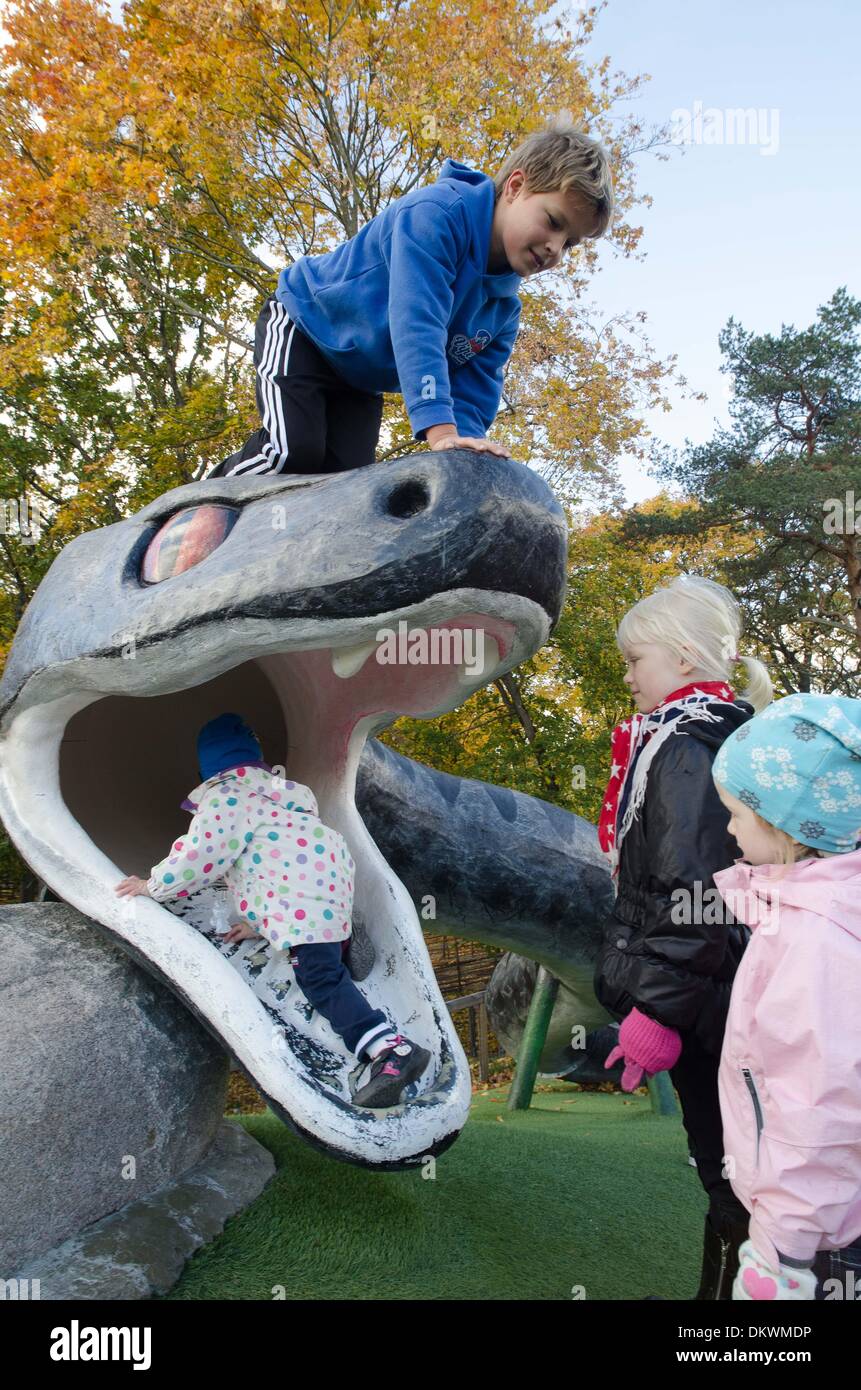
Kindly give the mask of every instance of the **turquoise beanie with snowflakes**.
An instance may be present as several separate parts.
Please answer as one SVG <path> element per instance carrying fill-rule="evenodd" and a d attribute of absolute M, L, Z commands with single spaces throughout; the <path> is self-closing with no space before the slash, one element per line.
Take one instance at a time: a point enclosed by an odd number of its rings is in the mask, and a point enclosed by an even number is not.
<path fill-rule="evenodd" d="M 782 830 L 804 845 L 831 853 L 845 853 L 855 850 L 861 840 L 861 700 L 841 696 L 794 694 L 775 701 L 732 733 L 722 744 L 713 763 L 713 779 L 770 824 Z"/>

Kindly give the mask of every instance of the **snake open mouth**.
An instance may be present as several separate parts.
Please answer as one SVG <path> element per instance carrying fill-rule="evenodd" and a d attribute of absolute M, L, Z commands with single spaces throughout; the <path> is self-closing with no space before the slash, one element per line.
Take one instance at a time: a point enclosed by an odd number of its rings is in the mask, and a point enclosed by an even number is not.
<path fill-rule="evenodd" d="M 403 1167 L 448 1147 L 466 1121 L 471 1089 L 468 1066 L 430 965 L 413 899 L 378 850 L 355 806 L 356 769 L 366 740 L 400 716 L 431 717 L 457 707 L 471 692 L 525 659 L 545 641 L 563 588 L 565 521 L 534 475 L 511 460 L 487 463 L 474 509 L 452 510 L 448 477 L 456 452 L 422 463 L 400 462 L 331 479 L 228 479 L 177 489 L 126 522 L 80 537 L 62 550 L 27 610 L 0 686 L 0 814 L 22 854 L 54 893 L 83 912 L 178 995 L 235 1059 L 276 1112 L 302 1137 L 338 1158 L 375 1167 Z M 221 885 L 169 903 L 116 896 L 114 886 L 127 873 L 146 875 L 189 821 L 180 803 L 199 782 L 195 740 L 202 723 L 227 709 L 239 713 L 257 732 L 266 761 L 315 791 L 321 819 L 345 836 L 355 863 L 353 974 L 371 1004 L 433 1055 L 425 1073 L 396 1108 L 376 1112 L 352 1104 L 357 1060 L 304 998 L 286 956 L 255 940 L 224 945 L 218 932 L 238 916 Z M 303 554 L 272 521 L 286 497 L 292 535 L 302 538 Z M 344 511 L 333 548 L 329 497 Z M 212 514 L 233 508 L 237 517 L 219 533 Z"/>

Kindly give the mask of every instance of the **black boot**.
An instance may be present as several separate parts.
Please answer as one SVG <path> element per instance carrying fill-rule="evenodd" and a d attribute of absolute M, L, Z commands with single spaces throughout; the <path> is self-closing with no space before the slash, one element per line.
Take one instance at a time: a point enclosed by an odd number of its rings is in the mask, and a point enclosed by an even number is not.
<path fill-rule="evenodd" d="M 738 1253 L 740 1245 L 747 1239 L 749 1219 L 740 1220 L 724 1217 L 715 1220 L 710 1211 L 705 1219 L 701 1280 L 699 1289 L 695 1296 L 695 1301 L 730 1301 L 732 1297 L 732 1286 L 738 1270 Z"/>

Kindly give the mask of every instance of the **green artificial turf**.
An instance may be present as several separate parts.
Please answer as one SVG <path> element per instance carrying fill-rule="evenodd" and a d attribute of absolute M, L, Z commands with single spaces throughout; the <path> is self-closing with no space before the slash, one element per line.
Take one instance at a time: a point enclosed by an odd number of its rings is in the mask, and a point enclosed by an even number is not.
<path fill-rule="evenodd" d="M 706 1198 L 694 1168 L 687 1163 L 687 1145 L 680 1119 L 654 1116 L 648 1097 L 578 1092 L 564 1082 L 536 1091 L 530 1111 L 514 1113 L 505 1108 L 507 1087 L 475 1097 L 468 1123 L 453 1147 L 436 1160 L 435 1178 L 422 1177 L 422 1169 L 390 1173 L 373 1172 L 332 1160 L 296 1139 L 271 1112 L 240 1117 L 244 1128 L 275 1155 L 277 1173 L 252 1206 L 228 1222 L 222 1235 L 195 1255 L 167 1299 L 271 1300 L 282 1287 L 285 1299 L 491 1299 L 604 1300 L 637 1299 L 652 1293 L 667 1298 L 691 1298 L 697 1288 Z"/>

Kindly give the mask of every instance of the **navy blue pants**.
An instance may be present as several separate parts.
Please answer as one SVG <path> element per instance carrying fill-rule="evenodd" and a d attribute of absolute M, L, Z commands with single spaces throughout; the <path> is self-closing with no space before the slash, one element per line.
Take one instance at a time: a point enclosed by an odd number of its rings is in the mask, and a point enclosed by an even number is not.
<path fill-rule="evenodd" d="M 818 1251 L 812 1268 L 819 1280 L 815 1296 L 815 1301 L 829 1301 L 833 1300 L 856 1301 L 861 1297 L 861 1240 L 856 1240 L 852 1245 L 833 1251 Z"/>
<path fill-rule="evenodd" d="M 389 1020 L 383 1012 L 370 1006 L 353 981 L 343 961 L 342 942 L 327 943 L 300 944 L 291 949 L 296 980 L 309 1003 L 325 1018 L 351 1051 L 359 1055 L 373 1038 L 392 1030 Z"/>

